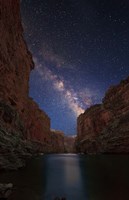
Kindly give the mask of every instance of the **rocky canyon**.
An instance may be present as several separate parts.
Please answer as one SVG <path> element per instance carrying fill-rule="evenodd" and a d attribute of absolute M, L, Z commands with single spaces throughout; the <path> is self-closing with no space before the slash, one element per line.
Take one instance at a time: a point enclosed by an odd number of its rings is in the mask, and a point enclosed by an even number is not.
<path fill-rule="evenodd" d="M 20 8 L 20 0 L 10 0 L 6 1 L 2 0 L 0 3 L 0 36 L 1 40 L 0 45 L 0 169 L 16 169 L 20 167 L 24 166 L 24 157 L 30 157 L 33 153 L 42 152 L 46 153 L 53 152 L 64 152 L 64 145 L 63 141 L 64 135 L 56 132 L 51 132 L 50 127 L 50 118 L 44 111 L 40 109 L 36 102 L 34 102 L 32 98 L 29 97 L 29 82 L 30 72 L 34 69 L 34 65 L 31 54 L 29 51 L 25 41 L 23 37 L 23 30 L 21 21 Z"/>
<path fill-rule="evenodd" d="M 88 153 L 129 153 L 129 77 L 118 85 L 109 88 L 102 102 L 102 104 L 94 105 L 89 108 L 77 118 L 77 136 L 75 142 L 75 137 L 66 137 L 63 132 L 59 131 L 51 130 L 51 121 L 48 115 L 44 111 L 40 109 L 38 105 L 29 95 L 29 81 L 31 70 L 35 68 L 33 60 L 23 36 L 23 29 L 21 21 L 20 8 L 20 0 L 7 0 L 9 1 L 0 0 L 0 39 L 1 37 L 0 46 L 0 169 L 17 169 L 25 165 L 25 159 L 39 152 L 48 153 L 54 153 L 75 152 L 75 145 L 77 152 Z"/>
<path fill-rule="evenodd" d="M 110 87 L 102 101 L 102 104 L 96 105 L 94 105 L 89 108 L 82 114 L 78 117 L 77 124 L 77 132 L 78 132 L 76 140 L 76 145 L 77 151 L 87 153 L 129 153 L 129 77 L 125 80 L 121 81 L 119 85 L 114 86 Z"/>

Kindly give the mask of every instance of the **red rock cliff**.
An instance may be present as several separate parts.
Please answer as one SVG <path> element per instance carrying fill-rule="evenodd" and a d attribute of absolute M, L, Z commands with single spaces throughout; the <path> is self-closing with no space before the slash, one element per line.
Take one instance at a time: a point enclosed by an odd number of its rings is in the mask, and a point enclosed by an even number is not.
<path fill-rule="evenodd" d="M 20 0 L 1 0 L 0 3 L 0 64 L 0 117 L 1 125 L 11 130 L 14 129 L 14 131 L 19 129 L 24 138 L 29 139 L 35 141 L 39 141 L 42 143 L 50 143 L 51 139 L 50 132 L 50 120 L 46 113 L 40 110 L 37 104 L 28 96 L 29 86 L 29 78 L 31 70 L 34 68 L 34 64 L 32 60 L 32 57 L 23 38 L 23 29 L 21 24 L 20 7 Z M 16 121 L 16 117 L 13 115 L 18 115 L 19 123 L 22 124 L 22 132 L 20 127 Z"/>
<path fill-rule="evenodd" d="M 51 140 L 52 150 L 50 150 L 54 153 L 74 153 L 76 152 L 75 145 L 74 146 L 75 142 L 75 137 L 70 136 L 66 136 L 62 131 L 56 130 L 52 130 L 51 133 Z"/>
<path fill-rule="evenodd" d="M 51 140 L 52 148 L 52 152 L 57 153 L 64 153 L 65 149 L 64 142 L 64 133 L 61 131 L 56 130 L 52 130 L 51 133 Z"/>
<path fill-rule="evenodd" d="M 103 103 L 99 105 L 95 105 L 86 110 L 84 114 L 82 114 L 78 117 L 77 124 L 77 141 L 76 139 L 77 150 L 83 152 L 87 153 L 106 152 L 115 152 L 113 153 L 129 152 L 129 76 L 126 80 L 122 81 L 121 82 L 120 84 L 116 86 L 110 87 L 105 96 L 103 100 Z"/>
<path fill-rule="evenodd" d="M 64 139 L 65 153 L 75 153 L 76 152 L 75 145 L 75 137 L 73 136 L 65 136 Z"/>

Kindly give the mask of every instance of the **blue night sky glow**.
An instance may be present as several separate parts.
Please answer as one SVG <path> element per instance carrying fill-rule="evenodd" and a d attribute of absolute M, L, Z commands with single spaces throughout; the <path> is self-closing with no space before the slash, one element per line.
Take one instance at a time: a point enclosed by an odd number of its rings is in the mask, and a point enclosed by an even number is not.
<path fill-rule="evenodd" d="M 100 103 L 106 90 L 112 85 L 118 84 L 120 80 L 126 78 L 129 74 L 129 4 L 128 0 L 47 0 L 22 0 L 21 5 L 21 11 L 25 38 L 29 48 L 32 53 L 35 64 L 35 69 L 31 72 L 30 83 L 30 95 L 49 116 L 51 119 L 51 127 L 54 129 L 61 130 L 70 135 L 76 134 L 76 119 L 79 114 L 84 112 L 86 108 L 96 103 Z"/>

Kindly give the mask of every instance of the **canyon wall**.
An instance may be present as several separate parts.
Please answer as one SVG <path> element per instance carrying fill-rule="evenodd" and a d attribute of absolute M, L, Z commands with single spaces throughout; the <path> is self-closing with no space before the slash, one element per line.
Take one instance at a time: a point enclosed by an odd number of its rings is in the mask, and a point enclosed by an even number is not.
<path fill-rule="evenodd" d="M 75 137 L 70 136 L 66 136 L 62 131 L 56 130 L 52 130 L 51 133 L 51 138 L 52 152 L 55 153 L 74 153 L 76 152 L 75 145 Z"/>
<path fill-rule="evenodd" d="M 65 153 L 76 153 L 75 144 L 75 137 L 73 136 L 65 136 L 64 139 Z"/>
<path fill-rule="evenodd" d="M 102 102 L 102 104 L 92 106 L 85 111 L 84 114 L 82 114 L 78 117 L 77 122 L 77 132 L 76 145 L 77 151 L 87 153 L 100 153 L 98 152 L 105 153 L 128 153 L 129 151 L 129 77 L 125 80 L 121 81 L 119 85 L 110 87 L 108 91 L 106 93 L 104 98 Z"/>
<path fill-rule="evenodd" d="M 12 108 L 17 110 L 20 117 L 24 125 L 24 135 L 27 139 L 44 141 L 44 138 L 50 140 L 49 134 L 50 132 L 50 120 L 46 113 L 40 110 L 37 104 L 28 96 L 29 90 L 29 78 L 31 70 L 35 67 L 30 53 L 27 48 L 27 46 L 23 38 L 23 31 L 21 23 L 20 9 L 20 5 L 19 0 L 10 0 L 6 1 L 2 0 L 0 3 L 0 34 L 1 41 L 0 46 L 0 101 L 8 104 Z M 12 128 L 13 123 L 10 122 Z"/>
<path fill-rule="evenodd" d="M 64 153 L 65 149 L 64 142 L 64 133 L 61 131 L 56 130 L 52 130 L 51 133 L 51 137 L 52 151 L 54 153 Z"/>
<path fill-rule="evenodd" d="M 51 148 L 50 119 L 44 111 L 40 110 L 37 104 L 28 96 L 29 90 L 29 78 L 31 70 L 34 69 L 34 65 L 31 54 L 28 50 L 26 43 L 23 37 L 23 29 L 21 24 L 20 7 L 20 0 L 1 0 L 0 3 L 0 62 L 0 138 L 1 136 L 0 145 L 0 168 L 13 168 L 22 166 L 21 156 L 32 153 L 34 151 L 40 151 L 49 152 Z M 14 161 L 20 153 L 20 158 L 17 159 L 18 163 L 13 166 Z M 12 159 L 12 166 L 9 167 L 9 158 Z"/>

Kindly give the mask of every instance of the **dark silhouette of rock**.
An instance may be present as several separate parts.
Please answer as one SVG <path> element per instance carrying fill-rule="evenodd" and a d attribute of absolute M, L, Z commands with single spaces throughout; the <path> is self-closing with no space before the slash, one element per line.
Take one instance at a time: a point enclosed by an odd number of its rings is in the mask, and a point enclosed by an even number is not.
<path fill-rule="evenodd" d="M 12 192 L 13 184 L 12 183 L 4 184 L 0 183 L 0 200 L 4 199 L 8 199 L 8 198 Z"/>
<path fill-rule="evenodd" d="M 91 153 L 100 153 L 98 152 L 107 153 L 129 153 L 129 76 L 126 80 L 122 81 L 121 82 L 120 84 L 116 86 L 110 87 L 108 91 L 107 91 L 102 104 L 92 106 L 86 110 L 84 114 L 81 114 L 78 118 L 77 122 L 77 126 L 78 132 L 76 140 L 76 147 L 78 152 Z"/>
<path fill-rule="evenodd" d="M 66 200 L 66 198 L 65 197 L 59 198 L 61 197 L 57 197 L 53 199 L 56 200 Z"/>
<path fill-rule="evenodd" d="M 61 200 L 59 199 L 61 198 L 58 197 L 54 198 L 54 200 Z"/>

